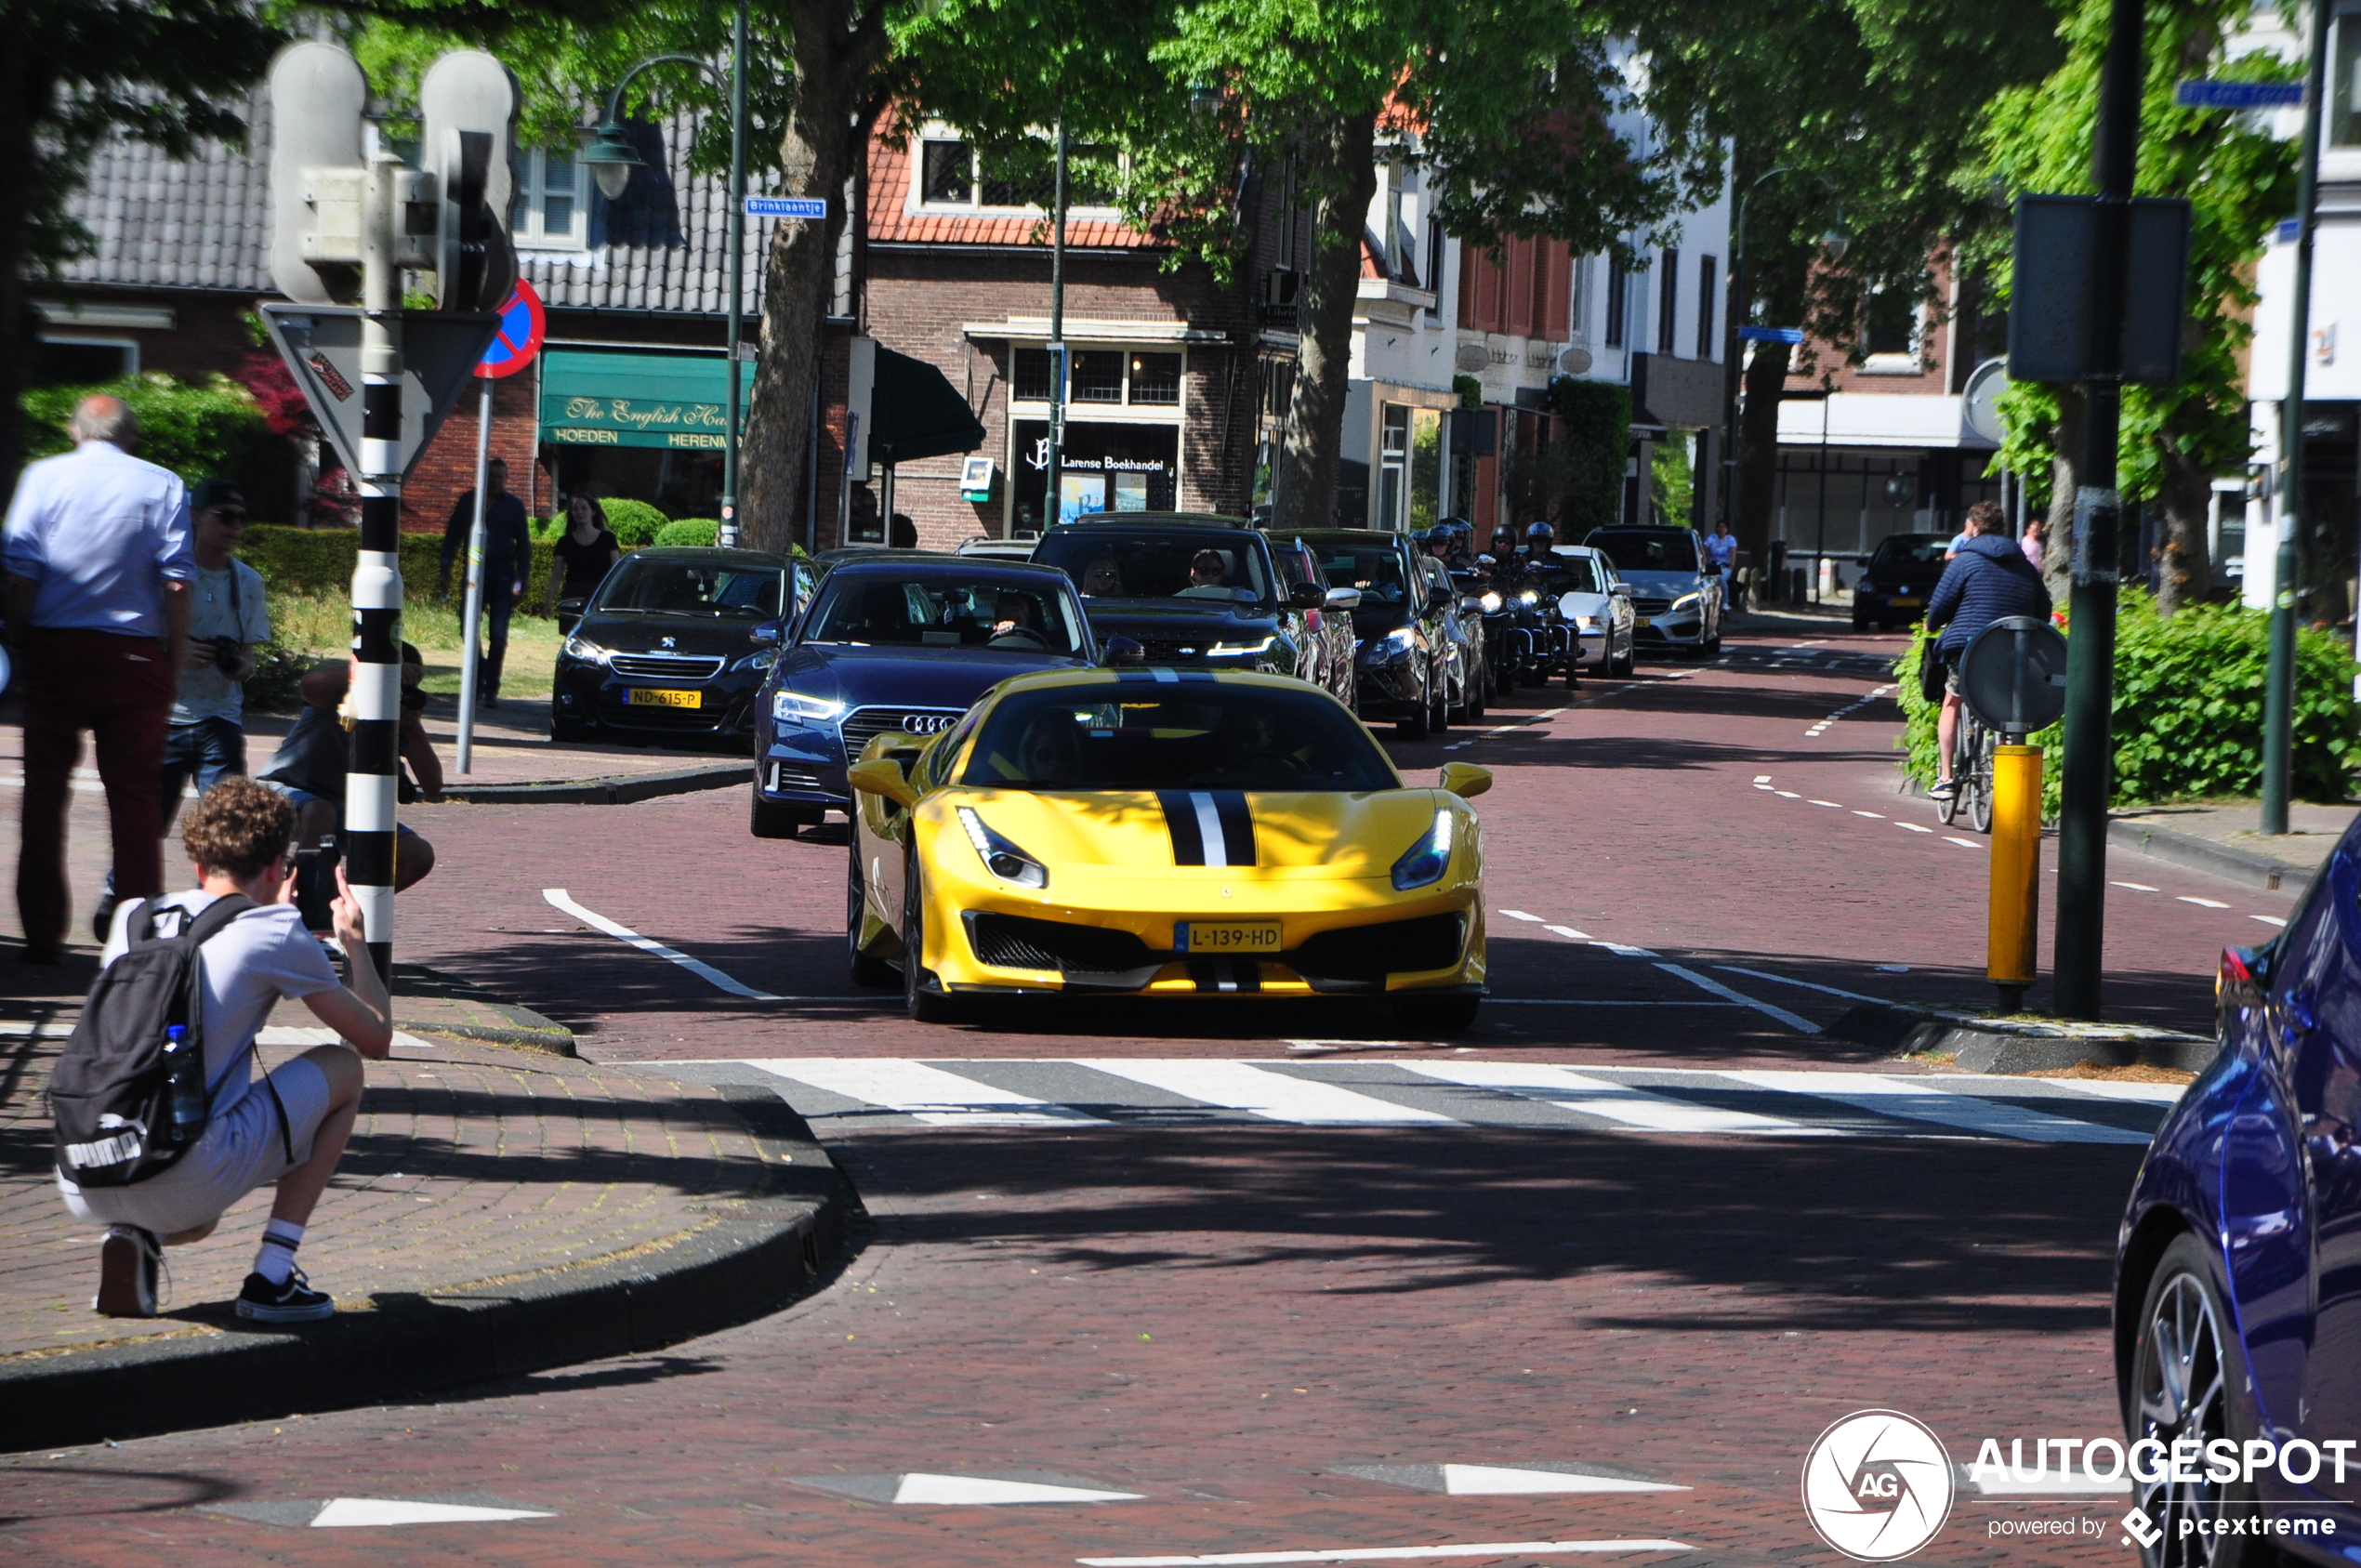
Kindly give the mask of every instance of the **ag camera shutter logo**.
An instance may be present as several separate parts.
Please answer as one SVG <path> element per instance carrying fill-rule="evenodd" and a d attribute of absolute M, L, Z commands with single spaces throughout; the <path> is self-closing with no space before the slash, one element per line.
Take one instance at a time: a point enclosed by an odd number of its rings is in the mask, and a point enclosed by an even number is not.
<path fill-rule="evenodd" d="M 1855 1561 L 1884 1562 L 1909 1557 L 1932 1539 L 1946 1522 L 1955 1497 L 1956 1475 L 1945 1447 L 1931 1429 L 1906 1414 L 1889 1410 L 1866 1410 L 1845 1416 L 1828 1427 L 1814 1443 L 1803 1465 L 1801 1500 L 1814 1530 L 1827 1545 Z"/>

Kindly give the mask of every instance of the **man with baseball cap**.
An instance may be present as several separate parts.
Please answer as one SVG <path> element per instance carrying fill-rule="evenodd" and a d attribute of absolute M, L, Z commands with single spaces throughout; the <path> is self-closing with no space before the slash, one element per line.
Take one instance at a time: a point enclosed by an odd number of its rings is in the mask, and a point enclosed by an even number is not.
<path fill-rule="evenodd" d="M 244 498 L 236 484 L 218 478 L 203 481 L 191 494 L 192 546 L 196 567 L 190 639 L 167 732 L 163 776 L 164 826 L 168 830 L 187 782 L 193 778 L 200 796 L 224 776 L 247 772 L 243 727 L 243 684 L 254 668 L 254 649 L 270 637 L 264 582 L 258 573 L 232 556 L 243 538 L 248 513 Z"/>

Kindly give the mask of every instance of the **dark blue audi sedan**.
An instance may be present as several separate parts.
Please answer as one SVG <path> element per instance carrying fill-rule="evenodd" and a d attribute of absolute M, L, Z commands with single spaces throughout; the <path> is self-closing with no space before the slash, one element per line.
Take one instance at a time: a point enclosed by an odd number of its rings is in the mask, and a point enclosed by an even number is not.
<path fill-rule="evenodd" d="M 2225 950 L 2217 977 L 2219 1054 L 2170 1113 L 2146 1155 L 2119 1232 L 2114 1308 L 2116 1365 L 2137 1505 L 2152 1523 L 2146 1562 L 2228 1568 L 2275 1561 L 2271 1550 L 2318 1563 L 2361 1562 L 2361 826 L 2331 853 L 2280 936 L 2262 947 Z M 2170 1461 L 2176 1443 L 2205 1457 L 2177 1469 Z M 2236 1463 L 2206 1462 L 2228 1452 Z"/>
<path fill-rule="evenodd" d="M 1054 568 L 974 557 L 893 552 L 847 558 L 835 564 L 797 622 L 757 628 L 782 645 L 756 705 L 751 831 L 757 837 L 789 837 L 829 810 L 850 810 L 845 768 L 875 736 L 888 730 L 922 737 L 950 725 L 992 686 L 1017 674 L 1095 663 L 1098 649 L 1071 579 Z"/>

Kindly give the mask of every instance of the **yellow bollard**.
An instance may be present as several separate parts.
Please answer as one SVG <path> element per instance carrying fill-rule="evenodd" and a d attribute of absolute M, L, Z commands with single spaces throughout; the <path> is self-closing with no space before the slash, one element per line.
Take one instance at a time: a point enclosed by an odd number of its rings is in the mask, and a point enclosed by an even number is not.
<path fill-rule="evenodd" d="M 2021 1007 L 2024 993 L 2035 981 L 2040 859 L 2040 837 L 2043 758 L 2040 747 L 2004 744 L 1996 747 L 1993 777 L 1994 797 L 1991 837 L 1987 973 L 1999 991 L 2003 1009 L 2013 1012 Z"/>

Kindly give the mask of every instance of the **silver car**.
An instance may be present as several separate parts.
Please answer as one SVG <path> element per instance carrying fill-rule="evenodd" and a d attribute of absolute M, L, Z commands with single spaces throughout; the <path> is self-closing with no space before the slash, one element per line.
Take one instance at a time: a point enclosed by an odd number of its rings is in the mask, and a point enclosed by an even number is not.
<path fill-rule="evenodd" d="M 1684 527 L 1617 527 L 1593 530 L 1583 542 L 1607 558 L 1620 580 L 1630 585 L 1637 646 L 1714 654 L 1721 649 L 1724 611 L 1722 583 L 1695 531 Z"/>
<path fill-rule="evenodd" d="M 1585 546 L 1559 546 L 1552 550 L 1563 565 L 1551 585 L 1559 589 L 1560 613 L 1576 631 L 1578 668 L 1617 678 L 1631 674 L 1636 656 L 1636 616 L 1631 586 L 1619 580 L 1612 561 L 1598 549 Z"/>

